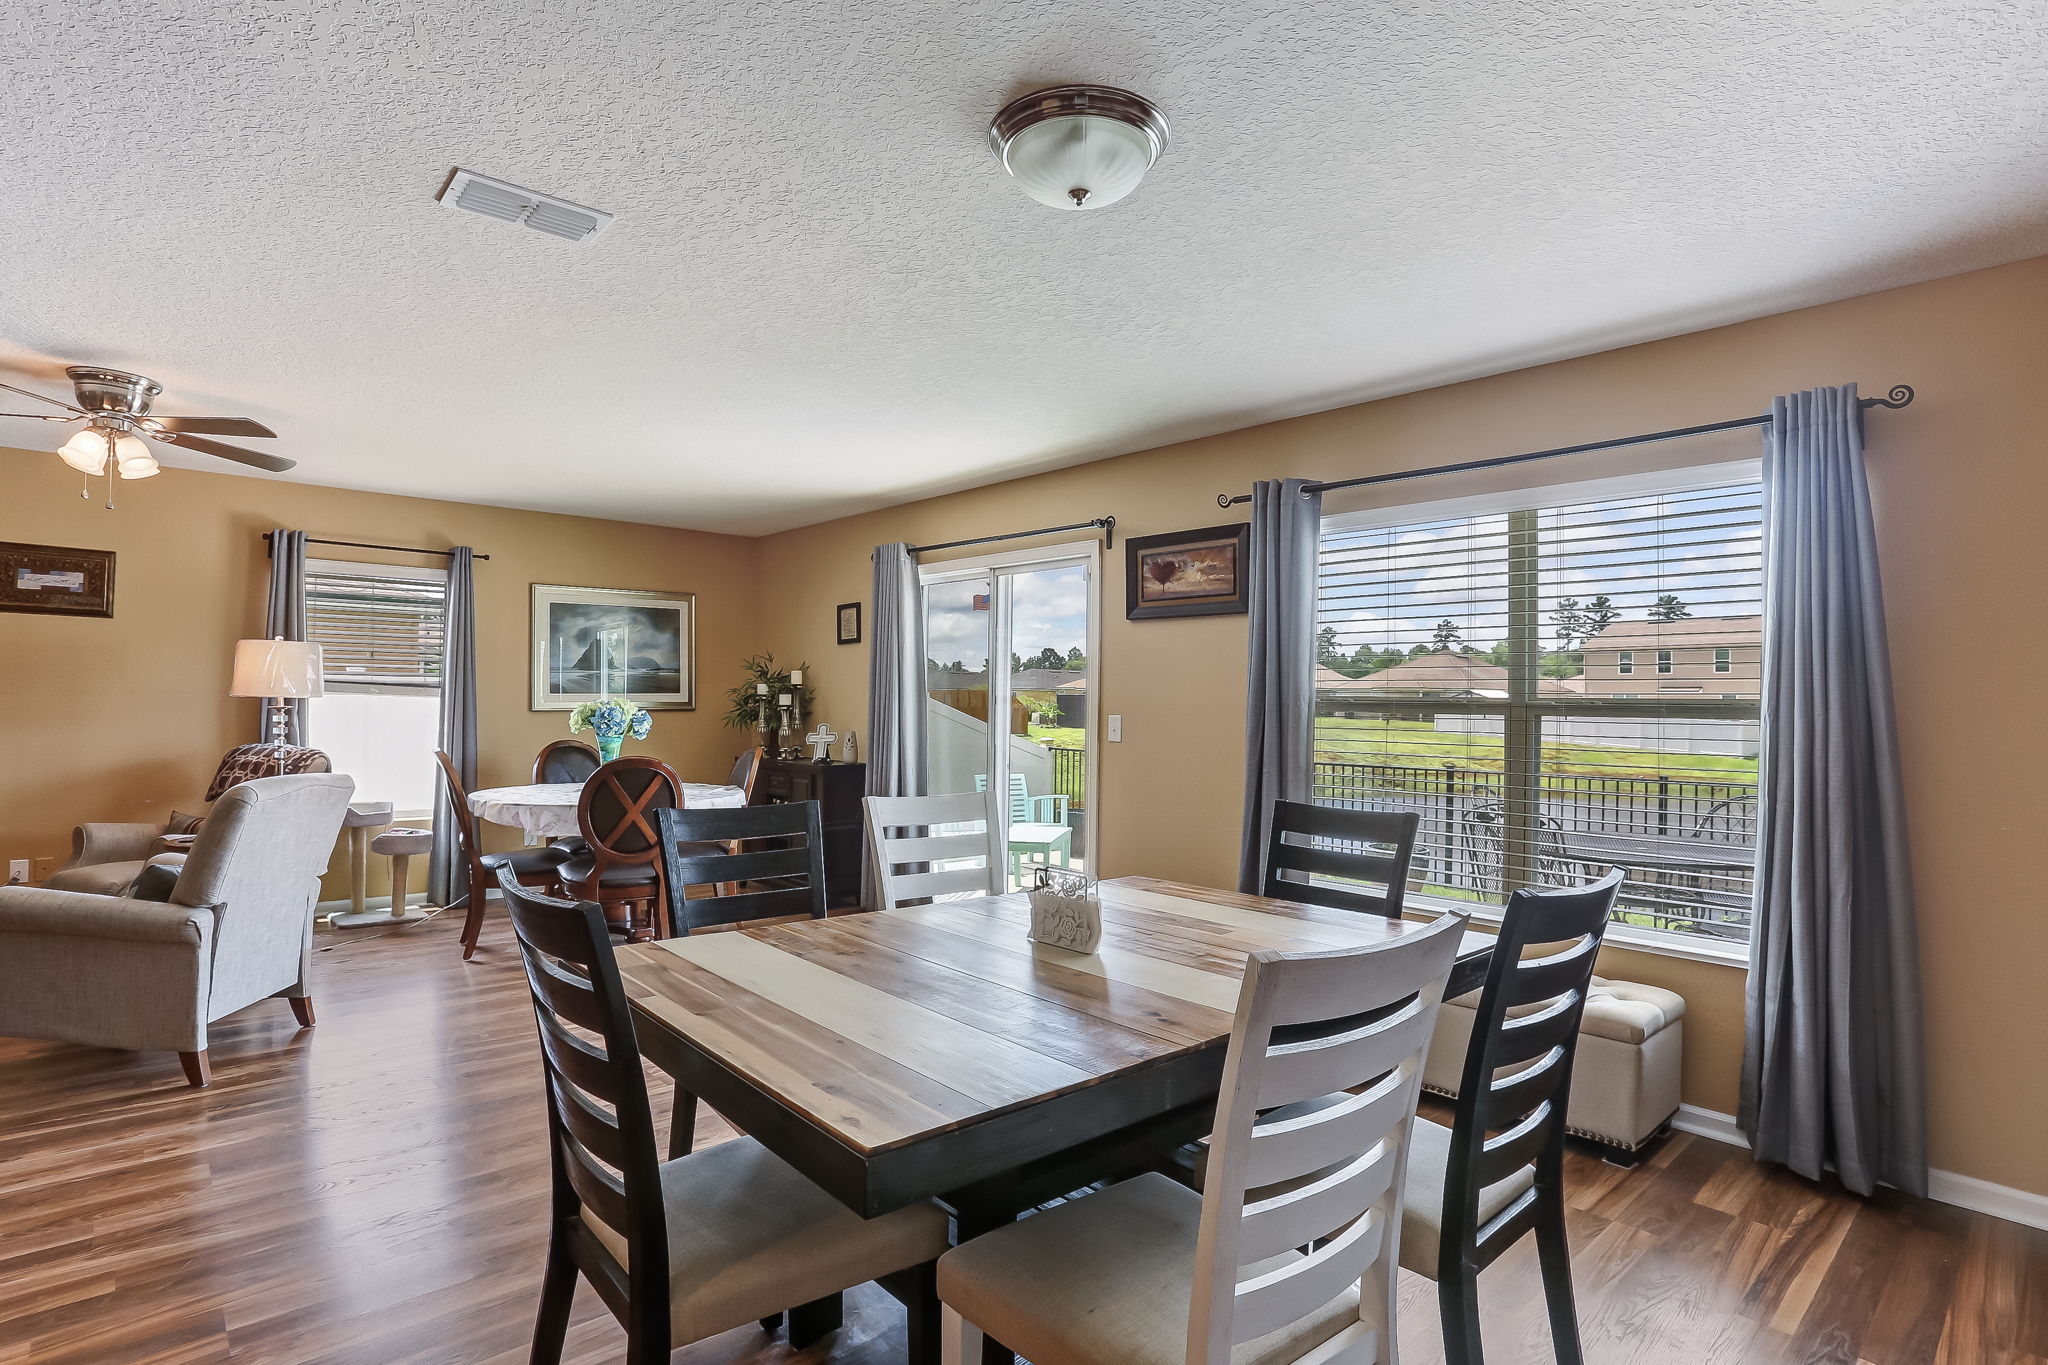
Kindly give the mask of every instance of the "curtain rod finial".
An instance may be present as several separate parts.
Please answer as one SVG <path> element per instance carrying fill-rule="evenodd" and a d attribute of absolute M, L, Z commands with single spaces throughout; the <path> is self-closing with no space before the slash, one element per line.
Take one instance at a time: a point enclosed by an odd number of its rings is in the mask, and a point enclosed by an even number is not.
<path fill-rule="evenodd" d="M 1881 406 L 1892 409 L 1900 409 L 1910 405 L 1916 396 L 1913 388 L 1909 385 L 1900 384 L 1892 386 L 1886 397 L 1870 397 L 1862 400 L 1863 406 Z"/>

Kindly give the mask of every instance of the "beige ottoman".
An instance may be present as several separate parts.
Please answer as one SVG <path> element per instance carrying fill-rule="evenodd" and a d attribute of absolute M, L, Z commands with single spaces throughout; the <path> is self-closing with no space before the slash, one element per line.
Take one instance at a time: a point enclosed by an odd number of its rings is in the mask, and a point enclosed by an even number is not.
<path fill-rule="evenodd" d="M 1584 1008 L 1567 1112 L 1569 1131 L 1598 1145 L 1608 1159 L 1624 1165 L 1635 1165 L 1643 1148 L 1667 1126 L 1679 1107 L 1685 1000 L 1664 988 L 1595 977 Z M 1475 992 L 1442 1004 L 1424 1072 L 1425 1089 L 1455 1097 L 1461 1080 L 1479 997 Z M 1511 1010 L 1512 1015 L 1531 1013 L 1540 1005 Z"/>

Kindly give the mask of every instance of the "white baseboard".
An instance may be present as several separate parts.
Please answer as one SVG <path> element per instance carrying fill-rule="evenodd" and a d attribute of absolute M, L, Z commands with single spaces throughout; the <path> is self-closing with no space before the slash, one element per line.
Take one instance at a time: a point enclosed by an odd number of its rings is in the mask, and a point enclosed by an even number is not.
<path fill-rule="evenodd" d="M 318 901 L 315 910 L 316 917 L 323 917 L 335 913 L 344 913 L 353 909 L 353 901 L 348 898 Z M 367 896 L 364 903 L 366 909 L 389 909 L 391 898 L 388 894 L 381 896 Z M 424 899 L 422 893 L 416 892 L 408 894 L 408 909 L 431 909 L 437 908 Z"/>
<path fill-rule="evenodd" d="M 2037 1194 L 1947 1171 L 1930 1168 L 1928 1194 L 1931 1199 L 2034 1228 L 2048 1230 L 2048 1195 Z M 1679 1131 L 1748 1149 L 1749 1145 L 1733 1115 L 1682 1104 L 1672 1126 Z"/>

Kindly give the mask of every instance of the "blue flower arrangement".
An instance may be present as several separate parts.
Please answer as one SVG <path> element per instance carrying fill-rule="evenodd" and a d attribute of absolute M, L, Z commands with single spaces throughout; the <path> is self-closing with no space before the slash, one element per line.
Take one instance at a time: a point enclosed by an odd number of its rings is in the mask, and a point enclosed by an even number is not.
<path fill-rule="evenodd" d="M 651 733 L 652 719 L 648 711 L 629 700 L 607 697 L 581 703 L 570 713 L 569 728 L 572 735 L 590 729 L 597 739 L 600 758 L 607 762 L 616 758 L 625 737 L 643 740 Z"/>

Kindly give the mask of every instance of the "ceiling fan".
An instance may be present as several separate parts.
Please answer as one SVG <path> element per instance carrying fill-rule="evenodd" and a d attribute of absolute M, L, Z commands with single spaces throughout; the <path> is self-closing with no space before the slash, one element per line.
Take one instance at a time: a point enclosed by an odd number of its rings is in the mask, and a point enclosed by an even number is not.
<path fill-rule="evenodd" d="M 69 403 L 1 382 L 0 388 L 65 409 L 65 413 L 0 413 L 0 417 L 87 423 L 56 452 L 64 462 L 90 476 L 108 472 L 129 480 L 156 475 L 160 466 L 146 443 L 152 440 L 278 473 L 296 467 L 293 460 L 207 439 L 215 435 L 273 439 L 276 433 L 256 420 L 240 417 L 183 417 L 151 414 L 151 407 L 162 386 L 141 375 L 94 367 L 74 366 L 65 370 L 74 387 L 76 403 Z"/>

